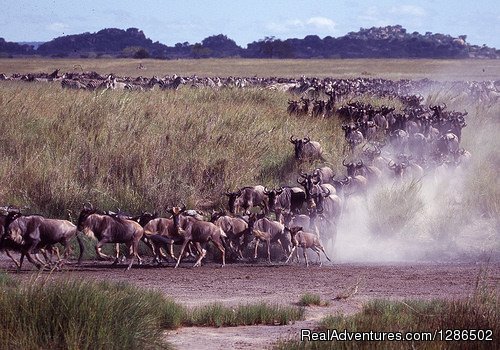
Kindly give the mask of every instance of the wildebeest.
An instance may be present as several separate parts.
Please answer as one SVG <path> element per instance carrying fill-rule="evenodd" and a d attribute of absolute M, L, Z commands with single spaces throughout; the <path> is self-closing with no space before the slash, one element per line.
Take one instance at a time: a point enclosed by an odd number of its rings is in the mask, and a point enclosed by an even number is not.
<path fill-rule="evenodd" d="M 290 142 L 294 145 L 294 152 L 296 160 L 323 160 L 323 151 L 321 145 L 316 141 L 311 141 L 309 137 L 306 137 L 302 139 L 293 138 L 293 134 L 290 138 Z"/>
<path fill-rule="evenodd" d="M 248 226 L 248 222 L 240 217 L 232 217 L 225 214 L 225 212 L 214 212 L 211 217 L 210 221 L 220 227 L 224 231 L 228 238 L 229 242 L 230 248 L 238 254 L 239 258 L 243 258 L 242 250 L 243 250 L 251 240 L 251 233 Z"/>
<path fill-rule="evenodd" d="M 284 230 L 284 225 L 279 222 L 271 220 L 263 215 L 258 216 L 255 214 L 250 215 L 250 216 L 248 225 L 254 236 L 255 246 L 254 258 L 257 258 L 258 247 L 259 245 L 259 241 L 265 242 L 267 246 L 267 258 L 269 263 L 271 261 L 270 250 L 270 245 L 275 242 L 279 242 L 285 254 L 287 254 L 289 250 L 289 241 L 286 236 Z"/>
<path fill-rule="evenodd" d="M 126 244 L 129 251 L 129 263 L 127 269 L 128 271 L 133 263 L 133 259 L 135 256 L 140 264 L 141 260 L 138 254 L 138 245 L 144 231 L 142 227 L 138 222 L 120 217 L 113 217 L 109 215 L 103 214 L 91 207 L 84 206 L 79 216 L 77 226 L 78 230 L 89 236 L 95 237 L 98 241 L 95 248 L 98 258 L 103 259 L 112 259 L 101 252 L 102 246 L 107 243 L 122 243 Z M 118 263 L 118 257 L 116 257 L 114 263 Z"/>
<path fill-rule="evenodd" d="M 265 194 L 265 187 L 260 185 L 252 186 L 244 187 L 235 192 L 225 192 L 225 195 L 228 196 L 228 205 L 230 213 L 234 214 L 239 213 L 241 209 L 243 209 L 243 213 L 248 214 L 250 209 L 254 207 L 259 206 L 264 212 L 268 213 L 268 202 L 267 197 Z"/>
<path fill-rule="evenodd" d="M 320 181 L 322 184 L 331 183 L 335 176 L 334 170 L 327 166 L 323 166 L 314 170 L 312 174 L 315 179 Z"/>
<path fill-rule="evenodd" d="M 38 215 L 33 215 L 25 216 L 20 213 L 9 213 L 5 221 L 5 235 L 14 242 L 19 245 L 19 249 L 22 253 L 19 268 L 21 267 L 23 257 L 26 256 L 29 261 L 39 269 L 45 264 L 37 258 L 38 262 L 33 259 L 31 255 L 41 249 L 49 248 L 58 243 L 64 246 L 64 250 L 63 256 L 66 260 L 71 251 L 70 240 L 76 236 L 80 249 L 80 254 L 78 260 L 80 264 L 84 248 L 80 238 L 77 234 L 77 229 L 74 224 L 66 220 L 51 219 Z"/>
<path fill-rule="evenodd" d="M 322 244 L 319 238 L 316 234 L 309 232 L 303 231 L 303 228 L 299 226 L 295 226 L 290 228 L 285 226 L 286 231 L 290 232 L 292 245 L 292 249 L 285 263 L 289 261 L 297 247 L 301 247 L 303 250 L 303 254 L 305 262 L 308 268 L 309 264 L 306 252 L 308 248 L 316 252 L 318 256 L 318 262 L 321 267 L 322 264 L 321 259 L 320 252 L 323 252 L 328 261 L 332 261 L 331 260 L 326 253 Z"/>
<path fill-rule="evenodd" d="M 198 258 L 193 267 L 201 266 L 201 261 L 205 256 L 206 250 L 201 248 L 201 243 L 206 243 L 211 241 L 222 254 L 222 266 L 225 266 L 225 250 L 223 238 L 227 237 L 226 233 L 219 227 L 213 223 L 200 220 L 193 217 L 180 217 L 178 213 L 174 213 L 173 219 L 174 221 L 174 228 L 178 235 L 183 238 L 183 242 L 175 268 L 177 268 L 182 258 L 187 245 L 191 242 L 194 242 L 199 254 Z"/>
<path fill-rule="evenodd" d="M 283 186 L 279 188 L 271 190 L 267 190 L 264 192 L 268 197 L 268 204 L 270 212 L 276 210 L 274 209 L 279 209 L 294 212 L 300 212 L 301 209 L 306 200 L 306 194 L 302 189 L 298 187 Z"/>

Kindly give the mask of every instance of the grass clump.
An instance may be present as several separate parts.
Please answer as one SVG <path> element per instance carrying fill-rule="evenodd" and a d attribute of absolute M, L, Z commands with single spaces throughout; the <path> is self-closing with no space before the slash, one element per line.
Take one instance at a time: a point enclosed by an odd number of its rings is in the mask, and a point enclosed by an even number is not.
<path fill-rule="evenodd" d="M 320 306 L 328 306 L 330 302 L 321 300 L 321 299 L 320 295 L 312 293 L 304 293 L 300 298 L 298 304 L 302 306 L 309 306 L 313 305 Z"/>
<path fill-rule="evenodd" d="M 214 303 L 201 307 L 192 309 L 189 317 L 185 323 L 188 326 L 204 326 L 221 327 L 245 325 L 255 325 L 259 324 L 272 325 L 287 325 L 293 321 L 303 319 L 304 315 L 304 308 L 275 305 L 270 305 L 266 303 L 260 303 L 253 305 L 240 305 L 234 308 L 226 307 L 219 303 Z"/>
<path fill-rule="evenodd" d="M 405 332 L 433 332 L 441 330 L 468 330 L 473 329 L 492 330 L 492 341 L 459 341 L 447 342 L 438 340 L 432 341 L 303 341 L 282 341 L 276 345 L 274 349 L 406 349 L 410 348 L 425 349 L 447 349 L 451 347 L 463 349 L 492 349 L 498 346 L 497 336 L 500 330 L 500 299 L 497 293 L 481 293 L 465 300 L 398 301 L 378 300 L 372 301 L 365 305 L 360 313 L 350 316 L 329 316 L 322 320 L 317 331 L 336 330 L 338 334 L 345 331 L 350 332 L 403 332 L 403 337 Z"/>
<path fill-rule="evenodd" d="M 162 327 L 174 328 L 180 325 L 183 312 L 182 307 L 166 299 L 158 292 L 140 290 L 127 284 L 112 284 L 100 282 L 72 281 L 59 281 L 55 283 L 22 285 L 17 287 L 4 287 L 0 296 L 0 308 L 2 315 L 0 326 L 0 348 L 27 349 L 132 349 L 142 348 L 149 349 L 168 347 L 162 339 Z"/>

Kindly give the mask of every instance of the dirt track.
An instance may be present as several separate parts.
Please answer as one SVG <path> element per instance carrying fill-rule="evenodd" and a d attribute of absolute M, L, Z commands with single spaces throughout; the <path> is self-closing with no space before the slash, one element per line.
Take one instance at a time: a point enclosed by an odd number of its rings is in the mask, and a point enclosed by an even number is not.
<path fill-rule="evenodd" d="M 314 326 L 316 321 L 327 314 L 344 313 L 353 313 L 359 310 L 363 302 L 376 298 L 404 299 L 465 298 L 474 292 L 477 278 L 485 267 L 488 271 L 487 284 L 497 289 L 500 281 L 500 262 L 490 263 L 449 263 L 443 264 L 431 263 L 393 264 L 335 264 L 321 267 L 315 266 L 307 268 L 302 266 L 277 264 L 272 266 L 243 264 L 229 265 L 223 268 L 215 264 L 208 264 L 200 268 L 189 268 L 187 263 L 177 270 L 169 267 L 137 267 L 125 273 L 124 266 L 111 268 L 108 263 L 88 263 L 81 267 L 67 266 L 64 272 L 54 272 L 50 278 L 91 278 L 101 280 L 126 281 L 140 287 L 156 289 L 189 306 L 199 305 L 216 301 L 229 305 L 266 301 L 270 303 L 295 304 L 306 291 L 319 294 L 323 300 L 330 301 L 330 307 L 308 307 L 305 320 L 289 326 L 258 326 L 212 329 L 208 328 L 184 328 L 168 333 L 168 340 L 180 349 L 218 349 L 222 348 L 241 349 L 263 349 L 281 337 L 298 336 L 301 328 Z M 354 296 L 342 301 L 333 299 L 358 283 L 358 290 Z M 36 273 L 28 264 L 21 273 L 12 275 L 24 280 L 31 279 Z M 9 262 L 2 257 L 0 265 L 3 269 L 14 271 Z"/>

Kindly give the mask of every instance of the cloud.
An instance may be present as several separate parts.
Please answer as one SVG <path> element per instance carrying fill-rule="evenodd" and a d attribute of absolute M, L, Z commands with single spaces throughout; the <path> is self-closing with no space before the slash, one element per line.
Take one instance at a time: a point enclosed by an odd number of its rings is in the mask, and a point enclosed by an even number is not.
<path fill-rule="evenodd" d="M 395 14 L 407 15 L 421 17 L 426 15 L 426 13 L 424 9 L 418 6 L 412 5 L 398 5 L 400 6 L 395 6 L 390 9 L 390 13 Z"/>
<path fill-rule="evenodd" d="M 363 27 L 372 26 L 382 26 L 400 24 L 404 24 L 416 27 L 420 27 L 423 21 L 427 16 L 426 11 L 421 7 L 413 5 L 398 5 L 390 8 L 386 8 L 379 6 L 372 6 L 365 8 L 363 12 L 357 16 L 360 21 L 365 24 Z"/>
<path fill-rule="evenodd" d="M 332 20 L 328 18 L 322 17 L 312 17 L 306 21 L 307 24 L 323 30 L 334 31 L 335 29 L 336 23 Z"/>
<path fill-rule="evenodd" d="M 278 33 L 287 33 L 294 32 L 300 30 L 318 30 L 322 32 L 331 32 L 335 30 L 336 23 L 332 20 L 328 18 L 324 17 L 312 17 L 306 20 L 296 19 L 290 19 L 280 22 L 272 22 L 267 24 L 266 27 L 269 30 Z"/>
<path fill-rule="evenodd" d="M 69 28 L 69 25 L 66 24 L 61 22 L 54 22 L 47 25 L 46 28 L 47 29 L 54 32 L 62 32 Z"/>

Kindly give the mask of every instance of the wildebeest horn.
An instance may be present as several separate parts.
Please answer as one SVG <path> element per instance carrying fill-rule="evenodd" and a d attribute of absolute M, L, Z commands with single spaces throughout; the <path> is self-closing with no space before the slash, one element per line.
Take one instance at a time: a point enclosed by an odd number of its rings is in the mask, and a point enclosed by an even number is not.
<path fill-rule="evenodd" d="M 342 165 L 347 167 L 348 165 L 349 164 L 345 162 L 347 158 L 344 158 L 342 162 Z"/>
<path fill-rule="evenodd" d="M 94 209 L 92 204 L 90 202 L 86 202 L 85 204 L 84 202 L 83 209 L 86 210 L 92 210 Z"/>
<path fill-rule="evenodd" d="M 310 138 L 308 137 L 304 137 L 304 143 L 309 143 L 310 142 Z"/>
<path fill-rule="evenodd" d="M 306 181 L 307 180 L 301 180 L 299 177 L 297 180 L 297 184 L 298 183 L 302 185 L 305 185 Z"/>
<path fill-rule="evenodd" d="M 360 167 L 364 166 L 363 165 L 363 161 L 361 160 L 360 160 L 357 162 L 357 166 Z"/>
<path fill-rule="evenodd" d="M 293 135 L 291 135 L 290 138 L 290 142 L 295 144 L 297 141 L 297 139 L 293 139 Z"/>
<path fill-rule="evenodd" d="M 392 160 L 390 160 L 388 164 L 388 166 L 391 170 L 395 168 L 396 166 L 395 162 Z"/>
<path fill-rule="evenodd" d="M 330 189 L 328 188 L 325 189 L 329 192 L 325 193 L 327 194 L 323 193 L 323 197 L 328 197 L 331 193 Z"/>

